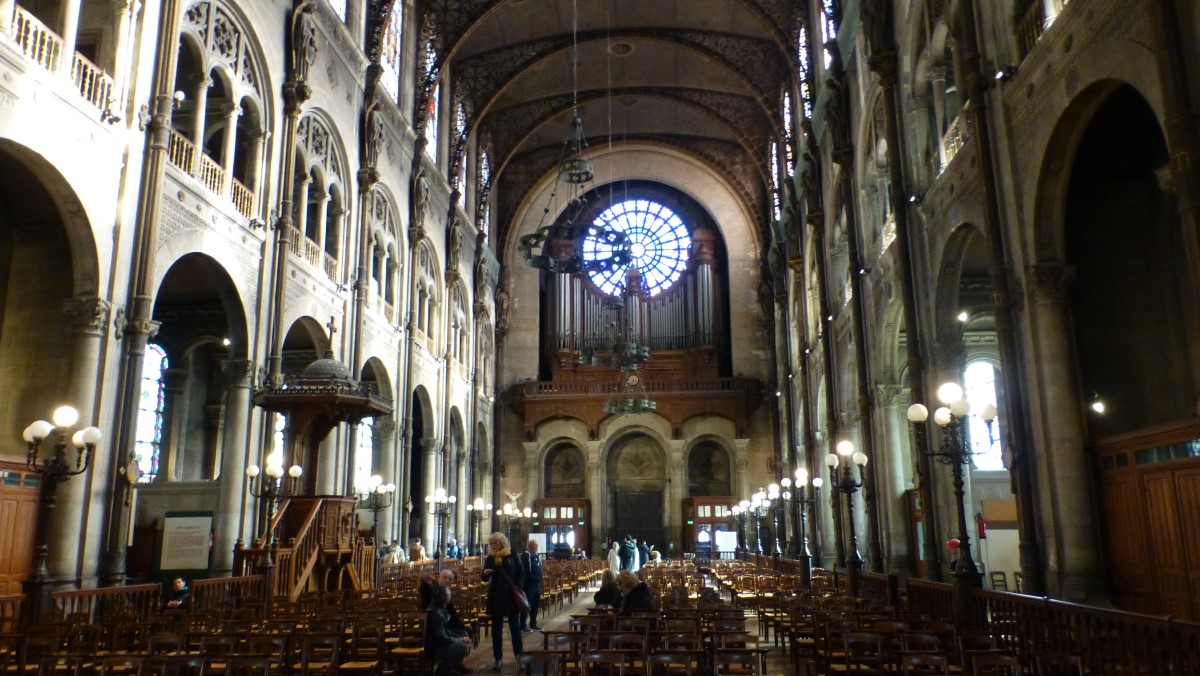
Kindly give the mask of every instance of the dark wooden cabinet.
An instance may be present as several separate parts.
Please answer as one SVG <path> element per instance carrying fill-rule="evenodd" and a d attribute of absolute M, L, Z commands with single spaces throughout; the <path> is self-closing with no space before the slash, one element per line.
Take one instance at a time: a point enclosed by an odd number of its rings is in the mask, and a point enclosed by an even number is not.
<path fill-rule="evenodd" d="M 726 531 L 733 533 L 736 529 L 730 509 L 737 503 L 737 498 L 730 496 L 703 496 L 686 498 L 682 502 L 683 529 L 682 553 L 695 553 L 698 558 L 716 558 L 716 533 Z"/>
<path fill-rule="evenodd" d="M 563 552 L 561 545 L 566 544 L 576 551 L 580 548 L 586 549 L 589 545 L 591 532 L 590 527 L 591 510 L 589 501 L 585 499 L 546 498 L 534 501 L 534 510 L 539 514 L 533 525 L 532 532 L 546 533 L 547 556 L 555 556 L 558 544 L 557 555 L 561 556 Z M 588 551 L 588 557 L 592 556 L 593 552 Z"/>

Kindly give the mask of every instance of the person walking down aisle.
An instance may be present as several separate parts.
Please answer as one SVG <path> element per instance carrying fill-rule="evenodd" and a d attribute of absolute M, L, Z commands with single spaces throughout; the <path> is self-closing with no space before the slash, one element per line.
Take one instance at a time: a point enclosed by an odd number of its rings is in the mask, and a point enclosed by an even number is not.
<path fill-rule="evenodd" d="M 522 589 L 526 594 L 529 604 L 529 610 L 521 612 L 521 624 L 522 632 L 543 631 L 537 623 L 537 618 L 544 581 L 543 566 L 538 554 L 538 540 L 530 539 L 527 544 L 527 551 L 521 553 L 519 559 L 521 566 L 523 577 Z"/>
<path fill-rule="evenodd" d="M 615 574 L 621 570 L 620 563 L 620 557 L 618 552 L 619 544 L 616 540 L 610 542 L 607 557 L 609 569 Z"/>
<path fill-rule="evenodd" d="M 619 550 L 620 566 L 620 571 L 630 571 L 634 569 L 634 562 L 636 555 L 636 549 L 631 535 L 627 535 Z"/>
<path fill-rule="evenodd" d="M 510 549 L 509 541 L 503 533 L 495 532 L 488 537 L 490 554 L 485 557 L 482 573 L 482 579 L 489 583 L 486 604 L 487 615 L 492 619 L 492 633 L 493 654 L 495 661 L 491 671 L 500 671 L 502 663 L 503 627 L 506 621 L 509 626 L 514 655 L 517 659 L 523 652 L 522 638 L 519 622 L 520 613 L 513 595 L 514 589 L 520 589 L 523 578 L 520 565 Z"/>

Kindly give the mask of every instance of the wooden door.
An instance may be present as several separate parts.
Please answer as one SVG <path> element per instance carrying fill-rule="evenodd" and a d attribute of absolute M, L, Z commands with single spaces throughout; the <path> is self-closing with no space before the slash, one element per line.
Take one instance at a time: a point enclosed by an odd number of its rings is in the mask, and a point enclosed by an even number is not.
<path fill-rule="evenodd" d="M 663 537 L 662 491 L 647 491 L 645 492 L 619 492 L 614 494 L 615 537 L 619 542 L 627 535 L 632 535 L 640 541 L 646 542 L 663 550 L 666 544 Z"/>
<path fill-rule="evenodd" d="M 21 582 L 26 578 L 31 568 L 38 508 L 39 476 L 31 473 L 13 470 L 0 471 L 0 594 L 13 594 L 22 592 Z"/>

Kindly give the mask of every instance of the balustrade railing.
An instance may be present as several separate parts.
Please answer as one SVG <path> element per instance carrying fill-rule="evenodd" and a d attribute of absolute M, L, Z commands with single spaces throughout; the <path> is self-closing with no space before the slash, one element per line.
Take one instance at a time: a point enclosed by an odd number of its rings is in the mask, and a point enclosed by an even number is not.
<path fill-rule="evenodd" d="M 255 214 L 254 210 L 255 206 L 255 194 L 243 184 L 234 177 L 231 181 L 231 199 L 237 211 L 248 218 L 254 218 Z"/>
<path fill-rule="evenodd" d="M 303 239 L 303 257 L 311 267 L 317 268 L 320 266 L 323 255 L 319 244 L 306 236 Z"/>
<path fill-rule="evenodd" d="M 1016 37 L 1019 53 L 1019 58 L 1023 60 L 1033 49 L 1043 33 L 1045 24 L 1045 16 L 1041 0 L 1031 0 L 1016 26 Z"/>
<path fill-rule="evenodd" d="M 192 611 L 218 611 L 231 608 L 243 607 L 249 604 L 261 603 L 264 597 L 263 588 L 266 579 L 261 575 L 245 575 L 231 577 L 196 580 L 190 586 L 191 591 L 189 605 Z"/>
<path fill-rule="evenodd" d="M 176 167 L 186 173 L 191 174 L 194 165 L 195 151 L 195 146 L 186 138 L 175 129 L 171 129 L 169 139 L 167 152 L 169 161 Z"/>
<path fill-rule="evenodd" d="M 106 74 L 103 70 L 81 55 L 77 53 L 73 56 L 72 69 L 72 79 L 83 98 L 100 110 L 107 110 L 111 102 L 114 84 L 112 78 Z"/>
<path fill-rule="evenodd" d="M 55 621 L 68 624 L 100 624 L 122 622 L 144 622 L 152 615 L 161 611 L 161 584 L 142 584 L 127 586 L 53 592 L 50 597 Z"/>
<path fill-rule="evenodd" d="M 384 314 L 388 322 L 390 323 L 395 321 L 395 307 L 390 303 L 384 301 L 382 304 Z"/>
<path fill-rule="evenodd" d="M 966 142 L 968 138 L 964 112 L 960 111 L 958 115 L 951 121 L 943 137 L 943 146 L 945 154 L 945 163 L 943 169 L 950 164 Z"/>
<path fill-rule="evenodd" d="M 0 634 L 12 634 L 19 630 L 22 619 L 22 606 L 25 598 L 23 594 L 9 594 L 7 595 L 0 595 Z"/>
<path fill-rule="evenodd" d="M 25 55 L 49 71 L 54 72 L 58 70 L 63 46 L 62 39 L 33 15 L 23 8 L 16 6 L 13 18 L 13 39 Z"/>
<path fill-rule="evenodd" d="M 954 614 L 954 593 L 952 584 L 923 580 L 911 577 L 905 583 L 907 610 L 927 613 L 932 617 L 944 619 L 951 619 Z"/>
<path fill-rule="evenodd" d="M 198 153 L 200 163 L 198 179 L 211 191 L 216 194 L 221 194 L 224 175 L 224 171 L 222 167 L 204 153 Z"/>
<path fill-rule="evenodd" d="M 327 252 L 323 254 L 324 271 L 329 278 L 334 281 L 338 281 L 338 262 L 336 258 Z"/>
<path fill-rule="evenodd" d="M 752 386 L 751 382 L 741 378 L 715 378 L 713 379 L 676 379 L 646 382 L 644 385 L 647 392 L 662 393 L 674 393 L 687 392 L 700 393 L 723 392 L 739 392 L 749 390 Z M 593 394 L 610 394 L 617 391 L 620 386 L 615 382 L 557 382 L 540 381 L 525 383 L 523 387 L 525 396 L 555 396 L 568 395 L 573 396 Z"/>

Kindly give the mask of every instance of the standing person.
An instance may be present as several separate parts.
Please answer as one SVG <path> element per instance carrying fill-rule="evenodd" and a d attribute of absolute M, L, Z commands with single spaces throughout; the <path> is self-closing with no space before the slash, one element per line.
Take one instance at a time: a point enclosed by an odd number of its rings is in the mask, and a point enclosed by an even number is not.
<path fill-rule="evenodd" d="M 537 616 L 540 605 L 540 596 L 542 592 L 544 579 L 543 570 L 543 565 L 538 555 L 538 542 L 534 539 L 530 539 L 527 544 L 527 551 L 521 553 L 519 560 L 522 568 L 523 580 L 522 590 L 526 593 L 529 603 L 529 610 L 521 612 L 521 633 L 529 633 L 533 631 L 543 631 L 537 623 Z"/>
<path fill-rule="evenodd" d="M 492 622 L 492 632 L 493 654 L 495 661 L 492 671 L 500 671 L 503 641 L 503 626 L 506 620 L 509 627 L 514 654 L 518 658 L 523 652 L 522 637 L 519 624 L 519 609 L 513 597 L 513 589 L 521 589 L 522 577 L 521 568 L 516 558 L 511 551 L 508 539 L 503 533 L 495 532 L 488 537 L 490 554 L 485 557 L 482 573 L 482 579 L 489 583 L 485 609 Z"/>
<path fill-rule="evenodd" d="M 420 562 L 426 560 L 426 552 L 419 537 L 415 537 L 410 539 L 409 550 L 409 561 L 414 562 Z"/>
<path fill-rule="evenodd" d="M 382 564 L 397 564 L 402 562 L 402 554 L 398 543 L 394 543 L 389 546 L 381 561 Z"/>
<path fill-rule="evenodd" d="M 632 541 L 632 535 L 627 535 L 620 548 L 619 554 L 621 571 L 631 571 L 633 568 L 636 549 Z"/>
<path fill-rule="evenodd" d="M 637 547 L 639 554 L 639 560 L 640 566 L 645 566 L 651 562 L 651 555 L 650 548 L 646 542 L 643 540 L 638 543 Z"/>
<path fill-rule="evenodd" d="M 458 544 L 456 538 L 450 538 L 447 545 L 446 556 L 451 559 L 462 559 L 462 554 L 461 548 Z"/>
<path fill-rule="evenodd" d="M 620 559 L 618 551 L 619 547 L 617 542 L 614 540 L 609 542 L 609 548 L 607 556 L 608 566 L 614 575 L 621 570 L 620 565 Z"/>
<path fill-rule="evenodd" d="M 460 667 L 462 662 L 471 650 L 471 640 L 453 627 L 450 611 L 450 589 L 433 582 L 430 586 L 430 603 L 428 607 L 428 617 L 426 631 L 426 651 L 438 665 L 435 676 L 453 676 L 461 671 Z"/>

